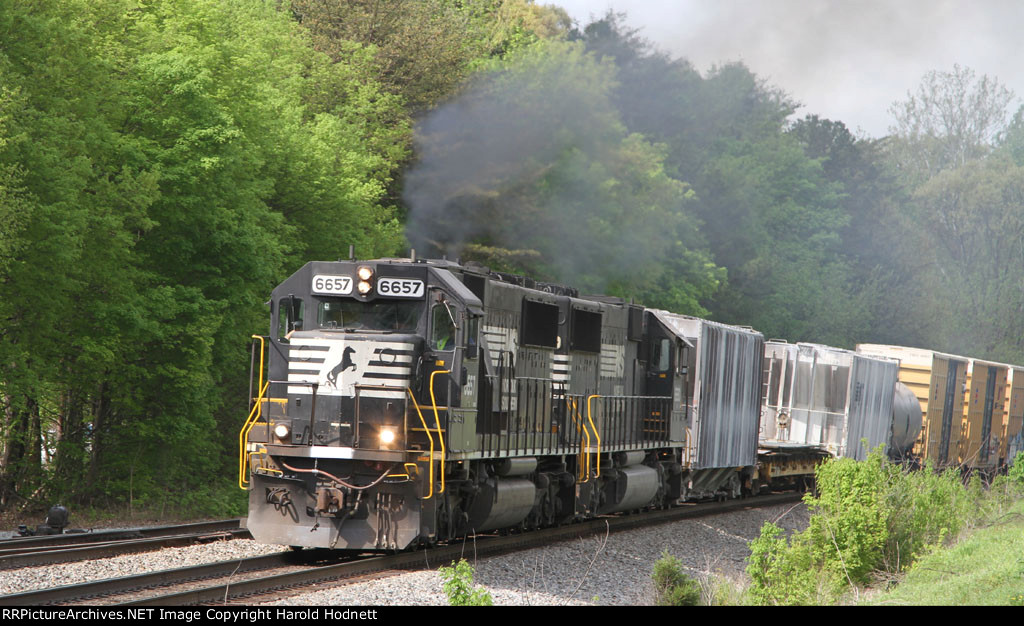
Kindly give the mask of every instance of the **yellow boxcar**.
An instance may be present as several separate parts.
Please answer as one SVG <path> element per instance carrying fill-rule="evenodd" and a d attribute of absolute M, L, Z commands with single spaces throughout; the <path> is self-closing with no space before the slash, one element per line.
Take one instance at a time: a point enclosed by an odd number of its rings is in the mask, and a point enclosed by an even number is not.
<path fill-rule="evenodd" d="M 918 348 L 873 344 L 859 344 L 856 351 L 864 354 L 894 358 L 900 361 L 899 381 L 911 389 L 921 404 L 923 413 L 923 427 L 917 443 L 914 448 L 914 454 L 923 461 L 930 461 L 936 468 L 959 465 L 960 444 L 963 428 L 964 401 L 969 360 L 963 357 Z"/>
<path fill-rule="evenodd" d="M 992 471 L 999 465 L 999 451 L 1005 413 L 1007 369 L 1006 365 L 973 359 L 969 359 L 967 374 L 967 393 L 964 404 L 962 432 L 960 443 L 960 462 L 963 467 L 974 470 Z"/>
<path fill-rule="evenodd" d="M 1020 449 L 1021 430 L 1024 425 L 1024 368 L 1018 366 L 1010 365 L 1008 371 L 1006 390 L 1006 406 L 999 445 L 999 462 L 1000 466 L 1008 464 Z"/>

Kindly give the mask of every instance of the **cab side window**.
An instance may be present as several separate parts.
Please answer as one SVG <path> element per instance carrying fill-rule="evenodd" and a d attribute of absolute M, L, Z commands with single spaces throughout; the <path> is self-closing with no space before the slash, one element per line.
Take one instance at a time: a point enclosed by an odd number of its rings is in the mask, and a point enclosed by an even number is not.
<path fill-rule="evenodd" d="M 479 317 L 472 316 L 467 319 L 465 342 L 466 354 L 467 358 L 476 358 L 478 354 L 478 343 L 479 321 Z"/>
<path fill-rule="evenodd" d="M 442 303 L 434 304 L 432 311 L 431 322 L 432 329 L 431 334 L 431 347 L 436 350 L 450 350 L 454 348 L 455 328 L 452 322 L 447 306 Z"/>
<path fill-rule="evenodd" d="M 284 298 L 278 301 L 278 338 L 283 338 L 293 330 L 301 330 L 303 326 L 304 308 L 304 301 L 290 298 Z"/>
<path fill-rule="evenodd" d="M 667 372 L 671 367 L 671 343 L 669 339 L 665 338 L 651 340 L 651 370 L 655 372 Z"/>

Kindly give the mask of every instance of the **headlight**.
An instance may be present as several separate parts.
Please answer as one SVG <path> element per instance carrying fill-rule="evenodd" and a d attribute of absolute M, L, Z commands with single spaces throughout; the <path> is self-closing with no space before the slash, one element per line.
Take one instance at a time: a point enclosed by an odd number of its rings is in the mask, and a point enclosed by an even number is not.
<path fill-rule="evenodd" d="M 365 295 L 370 292 L 371 288 L 370 282 L 362 281 L 358 283 L 357 288 L 360 294 Z"/>
<path fill-rule="evenodd" d="M 373 274 L 372 269 L 369 267 L 364 266 L 357 269 L 357 275 L 361 281 L 369 281 Z"/>
<path fill-rule="evenodd" d="M 290 429 L 288 425 L 278 423 L 274 428 L 274 432 L 275 436 L 284 441 L 290 434 Z"/>
<path fill-rule="evenodd" d="M 385 428 L 380 431 L 380 444 L 386 446 L 392 444 L 395 440 L 396 436 L 394 431 L 390 429 Z"/>

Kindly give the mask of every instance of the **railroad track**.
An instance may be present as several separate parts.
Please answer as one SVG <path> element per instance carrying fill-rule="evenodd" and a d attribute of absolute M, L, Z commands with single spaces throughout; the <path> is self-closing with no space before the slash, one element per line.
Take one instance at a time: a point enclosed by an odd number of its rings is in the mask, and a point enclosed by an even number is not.
<path fill-rule="evenodd" d="M 284 590 L 295 590 L 323 583 L 419 567 L 435 568 L 464 556 L 467 546 L 459 544 L 383 556 L 361 555 L 340 559 L 327 556 L 330 551 L 312 550 L 283 553 L 80 584 L 0 596 L 0 605 L 35 605 L 67 603 L 102 598 L 101 603 L 135 606 L 176 606 L 202 604 L 220 604 L 245 599 L 246 603 L 256 602 L 261 595 L 279 594 Z M 629 516 L 608 516 L 582 523 L 506 536 L 479 536 L 472 540 L 475 557 L 492 556 L 563 540 L 724 513 L 737 510 L 764 507 L 799 501 L 802 494 L 786 493 L 752 499 L 690 505 Z M 198 579 L 212 584 L 196 585 Z"/>
<path fill-rule="evenodd" d="M 0 570 L 92 559 L 180 546 L 216 540 L 251 537 L 247 530 L 240 528 L 240 520 L 236 519 L 134 529 L 91 532 L 0 540 Z"/>

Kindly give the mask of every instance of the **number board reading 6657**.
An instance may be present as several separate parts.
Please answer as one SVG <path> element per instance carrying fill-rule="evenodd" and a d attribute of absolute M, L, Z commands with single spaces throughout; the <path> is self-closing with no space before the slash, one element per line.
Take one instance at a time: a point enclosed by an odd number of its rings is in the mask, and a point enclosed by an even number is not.
<path fill-rule="evenodd" d="M 393 278 L 382 278 L 378 280 L 377 291 L 382 296 L 416 298 L 421 298 L 424 294 L 424 284 L 422 280 L 415 279 Z"/>
<path fill-rule="evenodd" d="M 351 276 L 315 275 L 312 281 L 312 292 L 335 295 L 347 295 L 352 293 L 353 280 Z"/>

